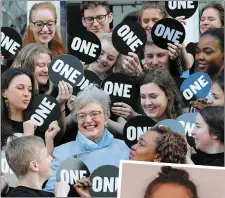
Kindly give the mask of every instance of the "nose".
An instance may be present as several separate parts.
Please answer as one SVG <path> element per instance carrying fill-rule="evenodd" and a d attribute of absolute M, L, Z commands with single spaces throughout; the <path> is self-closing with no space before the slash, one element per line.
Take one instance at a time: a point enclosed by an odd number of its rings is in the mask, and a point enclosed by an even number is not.
<path fill-rule="evenodd" d="M 47 25 L 44 25 L 42 29 L 42 31 L 48 31 L 49 29 L 48 30 Z"/>
<path fill-rule="evenodd" d="M 202 21 L 202 25 L 206 25 L 210 23 L 209 22 L 208 19 L 204 19 L 204 21 Z"/>
<path fill-rule="evenodd" d="M 191 131 L 191 135 L 194 136 L 196 133 L 195 128 Z"/>
<path fill-rule="evenodd" d="M 156 56 L 154 56 L 153 59 L 152 64 L 155 66 L 159 65 L 158 64 L 158 60 Z"/>
<path fill-rule="evenodd" d="M 131 150 L 135 151 L 137 148 L 137 144 L 134 144 L 131 148 Z"/>
<path fill-rule="evenodd" d="M 43 68 L 43 72 L 48 73 L 48 66 L 47 65 Z"/>
<path fill-rule="evenodd" d="M 99 24 L 100 23 L 96 20 L 98 19 L 94 19 L 93 24 L 93 26 L 98 26 Z"/>
<path fill-rule="evenodd" d="M 155 24 L 151 19 L 147 25 L 147 28 L 151 30 L 154 24 Z"/>
<path fill-rule="evenodd" d="M 28 89 L 25 89 L 23 93 L 24 96 L 29 96 L 30 92 Z"/>
<path fill-rule="evenodd" d="M 91 122 L 92 120 L 91 116 L 89 115 L 88 114 L 85 120 L 85 122 Z"/>
<path fill-rule="evenodd" d="M 146 98 L 144 102 L 145 105 L 151 105 L 152 103 L 151 99 L 147 98 Z"/>
<path fill-rule="evenodd" d="M 196 61 L 203 60 L 205 59 L 205 57 L 203 53 L 201 52 L 198 54 L 196 54 Z"/>

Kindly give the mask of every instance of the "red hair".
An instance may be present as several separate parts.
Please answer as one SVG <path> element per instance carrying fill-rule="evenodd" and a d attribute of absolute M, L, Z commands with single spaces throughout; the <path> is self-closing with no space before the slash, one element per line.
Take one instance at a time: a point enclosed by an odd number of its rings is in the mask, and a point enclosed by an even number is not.
<path fill-rule="evenodd" d="M 49 41 L 48 47 L 51 51 L 52 55 L 53 58 L 59 55 L 67 53 L 61 41 L 57 32 L 56 30 L 54 37 L 53 38 L 50 42 Z M 30 11 L 29 16 L 29 22 L 33 21 L 31 19 L 31 18 L 33 11 L 39 9 L 49 9 L 54 15 L 57 22 L 57 17 L 56 10 L 55 6 L 52 3 L 48 2 L 40 2 L 42 3 L 37 3 L 33 5 Z M 35 43 L 37 42 L 35 39 L 33 32 L 30 27 L 30 25 L 27 26 L 29 27 L 27 27 L 23 41 L 23 46 L 24 46 L 30 43 Z"/>

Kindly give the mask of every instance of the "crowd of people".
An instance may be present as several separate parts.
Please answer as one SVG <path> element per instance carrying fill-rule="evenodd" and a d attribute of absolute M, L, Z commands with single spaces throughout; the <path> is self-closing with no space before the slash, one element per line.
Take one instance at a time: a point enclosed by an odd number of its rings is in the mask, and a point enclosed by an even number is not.
<path fill-rule="evenodd" d="M 67 54 L 66 48 L 63 44 L 57 31 L 57 16 L 55 6 L 49 2 L 34 3 L 29 13 L 29 22 L 23 40 L 23 47 L 17 55 L 7 70 L 2 73 L 1 82 L 2 111 L 1 116 L 1 149 L 5 154 L 8 164 L 18 179 L 18 186 L 14 188 L 8 187 L 7 178 L 1 177 L 1 190 L 2 196 L 49 197 L 47 196 L 67 197 L 73 192 L 80 196 L 89 197 L 90 178 L 83 178 L 77 181 L 75 185 L 69 185 L 64 182 L 57 182 L 56 175 L 59 166 L 64 160 L 74 157 L 80 159 L 88 168 L 91 174 L 96 168 L 105 165 L 113 165 L 119 167 L 120 160 L 129 160 L 201 165 L 210 166 L 224 166 L 224 7 L 219 3 L 209 3 L 201 11 L 199 24 L 201 36 L 198 43 L 189 43 L 186 47 L 182 44 L 168 44 L 167 50 L 158 47 L 154 42 L 151 36 L 151 31 L 155 23 L 168 16 L 163 2 L 149 1 L 144 2 L 137 21 L 146 32 L 147 41 L 143 50 L 138 54 L 130 52 L 126 55 L 120 54 L 113 45 L 111 23 L 114 17 L 106 1 L 82 1 L 80 8 L 82 19 L 82 23 L 87 30 L 95 34 L 101 42 L 101 53 L 96 61 L 88 65 L 84 65 L 84 69 L 94 72 L 102 82 L 109 74 L 118 73 L 123 73 L 133 80 L 137 90 L 134 98 L 130 104 L 122 102 L 112 103 L 109 95 L 98 86 L 87 87 L 74 96 L 73 87 L 67 82 L 61 80 L 57 86 L 53 85 L 48 74 L 48 65 L 56 57 L 63 54 Z M 166 119 L 174 119 L 189 111 L 190 107 L 195 108 L 197 112 L 195 127 L 191 133 L 192 137 L 184 137 L 165 126 L 154 126 L 141 136 L 136 144 L 129 148 L 123 139 L 123 129 L 126 123 L 132 118 L 143 114 L 157 123 Z M 25 119 L 25 113 L 30 106 L 33 98 L 39 94 L 45 94 L 55 97 L 60 107 L 61 112 L 60 119 L 52 122 L 46 131 L 38 131 L 34 121 Z M 194 101 L 186 101 L 179 90 L 183 80 L 180 76 L 188 69 L 191 74 L 197 72 L 204 72 L 208 74 L 212 82 L 210 93 L 206 98 L 200 98 Z M 193 197 L 197 198 L 196 186 L 188 181 L 188 177 L 185 173 L 174 170 L 173 177 L 183 177 L 177 185 L 183 185 L 190 189 Z M 161 178 L 167 178 L 165 167 L 159 177 L 147 188 L 145 197 L 152 197 L 158 192 L 152 192 L 154 186 L 163 183 Z M 186 25 L 185 18 L 181 16 L 176 18 L 181 24 Z"/>

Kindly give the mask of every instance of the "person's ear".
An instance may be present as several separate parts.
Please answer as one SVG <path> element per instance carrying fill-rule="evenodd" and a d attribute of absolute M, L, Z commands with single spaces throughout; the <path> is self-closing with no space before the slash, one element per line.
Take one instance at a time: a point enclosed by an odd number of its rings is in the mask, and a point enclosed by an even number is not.
<path fill-rule="evenodd" d="M 214 140 L 218 140 L 220 138 L 218 136 L 214 135 L 212 135 L 212 137 Z"/>
<path fill-rule="evenodd" d="M 36 162 L 35 161 L 31 161 L 29 165 L 29 167 L 32 171 L 37 172 L 38 172 L 38 166 Z"/>
<path fill-rule="evenodd" d="M 111 23 L 113 19 L 113 13 L 111 11 L 108 15 L 109 23 Z"/>
<path fill-rule="evenodd" d="M 86 24 L 84 19 L 83 18 L 82 16 L 82 23 L 85 28 L 86 26 Z"/>
<path fill-rule="evenodd" d="M 157 154 L 155 154 L 154 159 L 153 161 L 156 162 L 161 162 L 161 159 L 159 155 Z"/>

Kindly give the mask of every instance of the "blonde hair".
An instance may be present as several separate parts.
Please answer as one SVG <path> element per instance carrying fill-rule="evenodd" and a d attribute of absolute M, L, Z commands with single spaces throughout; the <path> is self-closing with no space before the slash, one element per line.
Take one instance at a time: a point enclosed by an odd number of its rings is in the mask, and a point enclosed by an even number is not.
<path fill-rule="evenodd" d="M 48 46 L 52 53 L 53 58 L 54 58 L 59 55 L 67 53 L 61 41 L 57 32 L 57 30 L 52 40 L 50 41 Z M 42 3 L 37 3 L 33 5 L 29 13 L 29 22 L 32 22 L 32 17 L 33 11 L 40 9 L 49 9 L 54 14 L 55 18 L 56 22 L 57 21 L 57 17 L 56 10 L 55 6 L 52 3 L 48 2 L 40 2 Z M 35 39 L 33 32 L 30 27 L 30 24 L 29 24 L 26 30 L 25 35 L 23 40 L 23 44 L 24 46 L 30 43 L 35 43 L 37 42 Z"/>
<path fill-rule="evenodd" d="M 9 166 L 18 178 L 25 176 L 28 173 L 29 169 L 29 165 L 31 161 L 36 160 L 34 161 L 39 161 L 40 159 L 40 150 L 44 148 L 45 144 L 42 138 L 35 136 L 22 136 L 24 137 L 19 137 L 14 139 L 7 144 L 5 151 L 6 160 L 7 160 Z"/>
<path fill-rule="evenodd" d="M 35 69 L 36 61 L 37 57 L 42 53 L 47 54 L 51 57 L 52 60 L 51 52 L 48 48 L 41 44 L 35 43 L 31 43 L 22 48 L 22 49 L 17 56 L 11 66 L 13 68 L 18 68 L 20 67 L 25 69 L 29 71 L 33 74 Z M 48 88 L 48 89 L 45 94 L 49 94 L 51 93 L 53 89 L 53 85 L 51 81 L 49 79 Z M 37 90 L 38 88 L 38 84 L 36 80 L 35 79 Z"/>

